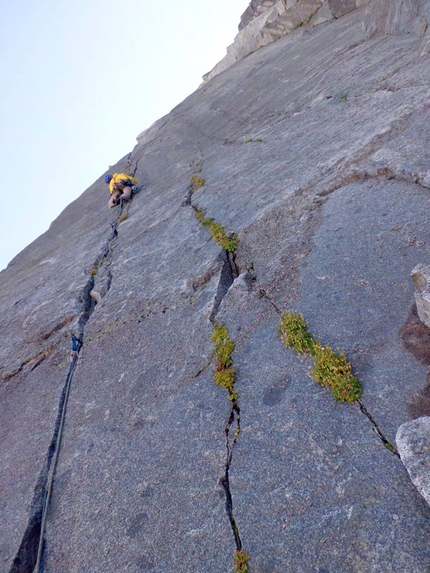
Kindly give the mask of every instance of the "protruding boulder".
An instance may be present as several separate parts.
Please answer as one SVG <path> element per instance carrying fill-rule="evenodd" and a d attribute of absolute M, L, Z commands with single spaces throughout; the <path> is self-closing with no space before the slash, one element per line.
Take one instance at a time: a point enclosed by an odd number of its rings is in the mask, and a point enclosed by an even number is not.
<path fill-rule="evenodd" d="M 430 328 L 430 284 L 429 286 L 430 278 L 430 265 L 420 263 L 412 270 L 411 277 L 414 283 L 416 289 L 414 295 L 417 307 L 418 316 L 425 325 Z"/>
<path fill-rule="evenodd" d="M 430 417 L 423 417 L 404 423 L 399 428 L 396 435 L 396 443 L 401 459 L 407 470 L 412 481 L 426 501 L 430 504 Z"/>
<path fill-rule="evenodd" d="M 429 283 L 430 279 L 430 265 L 421 263 L 418 263 L 414 268 L 411 273 L 411 277 L 416 289 L 421 289 Z"/>

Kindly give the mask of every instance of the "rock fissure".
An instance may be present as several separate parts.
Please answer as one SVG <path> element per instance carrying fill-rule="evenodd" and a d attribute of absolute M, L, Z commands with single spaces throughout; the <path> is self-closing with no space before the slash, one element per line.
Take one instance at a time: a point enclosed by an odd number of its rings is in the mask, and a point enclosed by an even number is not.
<path fill-rule="evenodd" d="M 403 468 L 393 456 L 393 429 L 411 415 L 429 414 L 430 392 L 420 387 L 424 369 L 400 346 L 397 335 L 411 296 L 408 274 L 430 244 L 428 225 L 430 170 L 426 150 L 426 63 L 414 57 L 429 51 L 429 38 L 417 41 L 402 22 L 420 14 L 428 21 L 427 0 L 371 0 L 365 17 L 364 0 L 251 0 L 255 9 L 307 9 L 290 22 L 272 13 L 260 31 L 258 19 L 241 36 L 242 47 L 254 35 L 259 39 L 241 53 L 229 53 L 229 64 L 269 41 L 273 45 L 236 65 L 199 90 L 139 137 L 137 147 L 112 169 L 140 174 L 143 165 L 154 183 L 118 242 L 104 252 L 106 213 L 97 213 L 102 192 L 102 177 L 62 214 L 52 228 L 19 256 L 2 275 L 2 331 L 10 333 L 2 345 L 1 374 L 20 368 L 18 375 L 2 385 L 2 506 L 0 559 L 8 572 L 15 557 L 15 572 L 27 572 L 40 534 L 47 480 L 54 463 L 50 446 L 59 449 L 53 432 L 68 365 L 61 364 L 66 334 L 77 323 L 91 349 L 76 369 L 48 519 L 44 568 L 57 573 L 159 570 L 198 571 L 203 562 L 207 571 L 232 570 L 243 573 L 249 568 L 242 546 L 252 548 L 252 569 L 259 571 L 344 571 L 379 569 L 405 573 L 424 573 L 428 568 L 429 509 L 413 491 Z M 345 349 L 363 378 L 366 393 L 349 413 L 307 377 L 308 359 L 297 359 L 278 344 L 277 323 L 284 310 L 297 307 L 309 316 L 316 332 Z M 215 320 L 227 325 L 237 345 L 232 355 L 239 379 L 234 389 L 230 373 L 216 369 L 221 389 L 209 380 L 214 362 L 208 337 Z M 207 188 L 182 191 L 177 181 L 192 170 L 199 178 L 207 162 Z M 272 40 L 309 16 L 317 3 L 322 5 L 308 26 L 278 44 Z M 190 212 L 171 208 L 174 200 L 188 207 L 199 206 L 206 231 L 193 225 Z M 220 227 L 210 216 L 240 231 L 240 247 Z M 38 352 L 57 341 L 58 347 L 50 358 Z M 232 248 L 212 244 L 215 235 L 229 241 Z M 259 279 L 238 269 L 252 270 L 255 262 Z M 78 261 L 95 259 L 92 271 Z M 78 248 L 82 240 L 91 246 L 90 252 Z M 378 37 L 368 43 L 372 24 Z M 345 19 L 338 17 L 355 8 L 362 7 Z M 399 442 L 396 447 L 405 466 L 404 452 Z M 189 346 L 187 365 L 183 363 L 184 349 Z M 62 326 L 60 320 L 73 315 L 71 322 Z M 414 442 L 418 425 L 409 434 Z M 111 338 L 116 344 L 106 353 Z"/>
<path fill-rule="evenodd" d="M 384 435 L 380 429 L 378 425 L 372 416 L 364 405 L 361 398 L 356 400 L 359 406 L 360 410 L 369 420 L 372 425 L 373 430 L 377 435 L 387 449 L 395 455 L 400 458 L 399 454 L 397 450 L 388 440 Z"/>
<path fill-rule="evenodd" d="M 221 256 L 223 261 L 222 267 L 220 273 L 217 290 L 214 301 L 212 310 L 208 319 L 213 323 L 215 320 L 216 315 L 224 298 L 227 294 L 235 278 L 233 272 L 232 266 L 229 259 L 228 253 L 224 250 Z"/>
<path fill-rule="evenodd" d="M 36 484 L 29 513 L 29 521 L 18 550 L 9 573 L 38 573 L 42 571 L 44 542 L 44 526 L 48 510 L 56 463 L 58 456 L 68 397 L 77 359 L 76 353 L 69 370 L 61 395 L 53 435 L 46 454 L 44 463 Z"/>
<path fill-rule="evenodd" d="M 44 349 L 36 354 L 29 357 L 23 361 L 17 369 L 10 372 L 4 374 L 2 377 L 3 380 L 7 380 L 11 378 L 19 373 L 23 371 L 26 366 L 31 364 L 30 372 L 38 366 L 48 357 L 52 355 L 59 343 L 56 343 Z"/>
<path fill-rule="evenodd" d="M 361 412 L 365 415 L 372 425 L 372 428 L 386 448 L 395 455 L 399 458 L 399 455 L 395 447 L 389 441 L 385 436 L 372 416 L 365 406 L 361 397 L 355 399 L 359 406 Z M 259 298 L 262 299 L 263 298 L 267 300 L 278 315 L 282 315 L 282 313 L 275 303 L 273 302 L 264 289 L 260 289 L 259 294 Z"/>
<path fill-rule="evenodd" d="M 233 452 L 237 443 L 237 439 L 240 433 L 240 408 L 238 398 L 238 393 L 235 387 L 235 371 L 232 367 L 232 362 L 231 355 L 234 349 L 234 343 L 229 337 L 227 328 L 218 323 L 213 322 L 213 329 L 212 340 L 215 344 L 215 357 L 216 363 L 214 373 L 214 378 L 217 385 L 224 388 L 228 391 L 231 404 L 229 416 L 226 424 L 224 430 L 226 441 L 226 454 L 224 472 L 219 481 L 225 493 L 225 507 L 229 522 L 234 536 L 236 548 L 235 558 L 237 558 L 237 553 L 242 551 L 242 544 L 237 524 L 233 512 L 233 499 L 230 484 L 229 474 L 233 458 Z M 246 573 L 247 569 L 246 563 L 243 572 Z"/>
<path fill-rule="evenodd" d="M 109 255 L 112 241 L 118 236 L 117 227 L 124 208 L 120 205 L 116 219 L 112 224 L 112 232 L 95 261 L 86 283 L 79 294 L 78 303 L 80 310 L 79 318 L 74 328 L 72 336 L 76 342 L 76 349 L 72 354 L 72 361 L 61 395 L 53 435 L 46 454 L 44 463 L 37 480 L 29 513 L 29 520 L 18 550 L 9 573 L 39 573 L 43 571 L 44 537 L 44 531 L 49 508 L 52 487 L 55 475 L 56 466 L 59 455 L 68 399 L 75 369 L 80 351 L 83 345 L 85 327 L 91 316 L 98 301 L 93 292 L 95 277 Z M 21 371 L 27 363 L 38 359 L 32 369 L 36 368 L 58 346 L 55 344 L 34 357 L 25 361 L 13 375 Z M 69 316 L 50 332 L 47 338 L 62 328 L 66 324 L 72 322 Z M 112 273 L 108 272 L 108 291 L 112 280 Z"/>
<path fill-rule="evenodd" d="M 216 364 L 214 374 L 214 378 L 217 385 L 225 388 L 228 392 L 231 405 L 229 416 L 224 429 L 226 441 L 226 454 L 224 472 L 219 481 L 225 495 L 225 507 L 227 515 L 233 534 L 236 546 L 235 559 L 236 563 L 241 561 L 241 572 L 246 573 L 247 567 L 248 555 L 242 551 L 242 544 L 237 524 L 233 512 L 233 498 L 230 485 L 229 474 L 233 457 L 233 453 L 240 431 L 240 408 L 238 400 L 238 394 L 235 388 L 235 372 L 231 367 L 232 363 L 231 354 L 234 348 L 234 344 L 229 338 L 227 329 L 215 321 L 216 316 L 222 302 L 239 273 L 235 258 L 235 252 L 238 238 L 234 235 L 233 243 L 223 248 L 221 256 L 223 263 L 213 306 L 209 319 L 213 326 L 212 340 L 215 344 L 215 354 Z M 198 220 L 205 226 L 212 225 L 213 220 L 204 218 L 201 211 L 192 204 L 191 198 L 195 190 L 204 185 L 204 179 L 194 177 L 189 188 L 186 204 L 192 207 Z M 217 243 L 224 247 L 227 237 L 223 228 L 218 224 L 214 224 L 218 226 L 217 230 L 210 229 L 212 237 Z"/>

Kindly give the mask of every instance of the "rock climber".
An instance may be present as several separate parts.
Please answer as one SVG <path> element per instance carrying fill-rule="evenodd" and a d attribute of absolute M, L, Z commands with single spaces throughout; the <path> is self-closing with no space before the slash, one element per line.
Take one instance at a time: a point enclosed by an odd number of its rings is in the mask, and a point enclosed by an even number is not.
<path fill-rule="evenodd" d="M 131 199 L 133 192 L 133 187 L 137 187 L 137 182 L 135 178 L 129 175 L 115 173 L 114 175 L 106 174 L 104 178 L 105 183 L 109 185 L 109 189 L 111 196 L 107 206 L 114 207 L 118 204 L 119 200 L 127 201 Z"/>

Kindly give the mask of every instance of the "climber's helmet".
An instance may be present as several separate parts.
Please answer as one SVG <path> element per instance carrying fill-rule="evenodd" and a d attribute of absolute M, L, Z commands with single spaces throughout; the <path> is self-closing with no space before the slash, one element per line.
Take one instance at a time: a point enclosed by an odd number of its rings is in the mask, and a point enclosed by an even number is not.
<path fill-rule="evenodd" d="M 110 174 L 106 174 L 104 178 L 105 183 L 108 184 L 109 184 L 112 178 L 112 175 Z"/>

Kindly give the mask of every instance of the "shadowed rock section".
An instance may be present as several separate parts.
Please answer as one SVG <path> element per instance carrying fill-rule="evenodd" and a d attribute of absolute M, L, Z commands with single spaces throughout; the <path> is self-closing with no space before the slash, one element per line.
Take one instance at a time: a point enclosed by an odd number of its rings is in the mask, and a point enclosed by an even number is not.
<path fill-rule="evenodd" d="M 31 571 L 41 494 L 69 363 L 70 335 L 86 315 L 85 342 L 76 365 L 46 523 L 44 573 L 176 572 L 180 573 L 233 571 L 236 550 L 243 545 L 251 571 L 429 573 L 430 508 L 410 479 L 400 459 L 385 447 L 395 443 L 397 429 L 423 412 L 428 360 L 426 327 L 409 313 L 414 300 L 410 270 L 427 259 L 430 174 L 428 140 L 430 68 L 428 64 L 429 32 L 410 32 L 413 18 L 427 18 L 427 3 L 371 3 L 365 6 L 345 2 L 322 2 L 310 20 L 218 74 L 140 136 L 134 151 L 111 168 L 119 173 L 132 168 L 139 183 L 146 185 L 127 207 L 128 214 L 114 235 L 102 176 L 62 213 L 46 233 L 20 253 L 0 276 L 0 329 L 7 334 L 0 348 L 0 486 L 0 570 Z M 302 312 L 314 337 L 345 353 L 364 388 L 360 407 L 338 403 L 308 376 L 308 364 L 281 344 L 277 310 Z M 233 403 L 213 379 L 213 321 L 225 326 L 234 345 L 235 390 L 240 396 L 240 434 L 230 458 L 236 425 L 230 423 Z M 316 8 L 312 2 L 252 2 L 241 33 L 275 10 L 275 19 L 260 29 L 260 38 L 288 11 Z M 194 206 L 235 240 L 234 257 L 227 255 L 195 214 Z M 196 173 L 205 185 L 188 186 Z"/>

